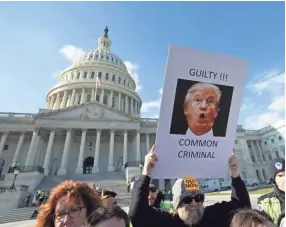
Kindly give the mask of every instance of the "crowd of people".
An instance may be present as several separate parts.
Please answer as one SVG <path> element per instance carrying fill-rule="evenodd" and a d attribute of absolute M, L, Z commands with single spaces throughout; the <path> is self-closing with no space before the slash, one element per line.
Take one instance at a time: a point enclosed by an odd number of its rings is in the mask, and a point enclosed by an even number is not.
<path fill-rule="evenodd" d="M 244 182 L 239 175 L 238 168 L 238 162 L 234 154 L 231 156 L 228 161 L 232 182 L 232 192 L 230 201 L 224 201 L 208 206 L 204 206 L 205 197 L 204 192 L 200 189 L 197 181 L 193 178 L 195 182 L 193 186 L 189 188 L 184 179 L 177 179 L 172 189 L 172 206 L 168 209 L 162 209 L 164 195 L 153 182 L 151 178 L 152 170 L 156 164 L 157 160 L 153 147 L 148 155 L 146 155 L 143 170 L 141 175 L 135 183 L 132 191 L 131 202 L 128 215 L 123 209 L 119 207 L 116 201 L 117 194 L 113 191 L 101 190 L 102 189 L 92 187 L 85 183 L 68 180 L 61 183 L 50 192 L 48 198 L 40 206 L 37 217 L 36 227 L 60 227 L 64 226 L 83 227 L 143 227 L 148 226 L 161 227 L 190 227 L 194 226 L 201 227 L 208 227 L 212 226 L 223 227 L 284 227 L 285 207 L 285 159 L 275 160 L 273 167 L 274 191 L 259 198 L 257 208 L 252 209 L 249 194 Z M 277 163 L 281 164 L 279 167 Z"/>

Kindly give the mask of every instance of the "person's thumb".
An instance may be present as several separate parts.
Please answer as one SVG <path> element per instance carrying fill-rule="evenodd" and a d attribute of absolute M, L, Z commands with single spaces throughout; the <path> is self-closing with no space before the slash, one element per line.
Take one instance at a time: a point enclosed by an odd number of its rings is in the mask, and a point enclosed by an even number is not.
<path fill-rule="evenodd" d="M 149 153 L 152 153 L 150 154 L 155 153 L 155 145 L 153 145 Z"/>

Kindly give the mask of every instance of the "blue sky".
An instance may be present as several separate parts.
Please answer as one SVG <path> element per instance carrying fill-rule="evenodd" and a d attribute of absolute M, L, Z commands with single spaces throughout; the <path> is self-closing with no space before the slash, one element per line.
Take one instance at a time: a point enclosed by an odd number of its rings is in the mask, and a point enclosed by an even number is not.
<path fill-rule="evenodd" d="M 40 3 L 32 2 L 23 3 L 11 2 L 7 3 L 1 2 L 0 7 L 0 60 L 1 64 L 0 71 L 1 87 L 0 92 L 1 102 L 1 112 L 37 112 L 39 108 L 45 108 L 45 96 L 47 91 L 58 82 L 57 73 L 69 66 L 72 59 L 81 52 L 96 48 L 98 37 L 102 36 L 104 26 L 109 25 L 109 35 L 113 43 L 112 49 L 122 60 L 127 61 L 128 66 L 140 87 L 139 93 L 143 101 L 142 116 L 149 117 L 158 117 L 160 102 L 160 90 L 163 84 L 168 48 L 169 44 L 180 45 L 234 56 L 247 59 L 249 63 L 240 115 L 239 123 L 248 128 L 259 128 L 269 124 L 273 124 L 280 120 L 284 119 L 285 107 L 284 89 L 285 81 L 285 46 L 284 2 L 120 2 L 44 2 Z"/>

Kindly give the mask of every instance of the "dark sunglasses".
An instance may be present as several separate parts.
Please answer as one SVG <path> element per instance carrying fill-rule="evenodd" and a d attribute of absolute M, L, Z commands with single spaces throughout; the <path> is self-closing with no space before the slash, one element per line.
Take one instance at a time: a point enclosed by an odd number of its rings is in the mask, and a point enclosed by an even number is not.
<path fill-rule="evenodd" d="M 203 202 L 204 200 L 204 196 L 202 195 L 195 195 L 194 197 L 190 196 L 184 198 L 182 201 L 184 204 L 191 204 L 193 200 L 194 199 L 196 203 Z"/>
<path fill-rule="evenodd" d="M 149 191 L 153 192 L 152 193 L 156 192 L 157 188 L 153 187 L 149 188 Z"/>

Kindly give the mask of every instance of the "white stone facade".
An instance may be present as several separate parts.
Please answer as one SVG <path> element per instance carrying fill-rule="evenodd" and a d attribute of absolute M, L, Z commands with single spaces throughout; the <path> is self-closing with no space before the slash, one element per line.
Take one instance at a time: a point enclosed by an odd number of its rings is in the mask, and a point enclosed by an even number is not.
<path fill-rule="evenodd" d="M 98 48 L 87 53 L 63 72 L 60 77 L 60 82 L 48 91 L 46 98 L 47 104 L 45 109 L 41 109 L 38 114 L 0 113 L 0 168 L 3 164 L 2 175 L 6 174 L 13 161 L 18 161 L 21 166 L 31 166 L 38 165 L 44 168 L 45 175 L 71 175 L 76 174 L 121 171 L 127 161 L 143 161 L 145 155 L 155 141 L 157 123 L 157 119 L 148 119 L 140 118 L 140 110 L 142 102 L 139 96 L 135 91 L 136 87 L 134 80 L 128 73 L 123 61 L 110 51 L 111 42 L 107 37 L 103 37 L 98 40 Z M 284 134 L 284 124 L 276 128 L 268 127 L 254 131 L 243 130 L 242 126 L 238 126 L 235 147 L 241 168 L 241 174 L 243 178 L 257 178 L 262 182 L 269 180 L 270 176 L 268 168 L 269 161 L 275 157 L 285 157 Z M 96 86 L 97 75 L 101 75 L 102 81 L 101 85 Z"/>

